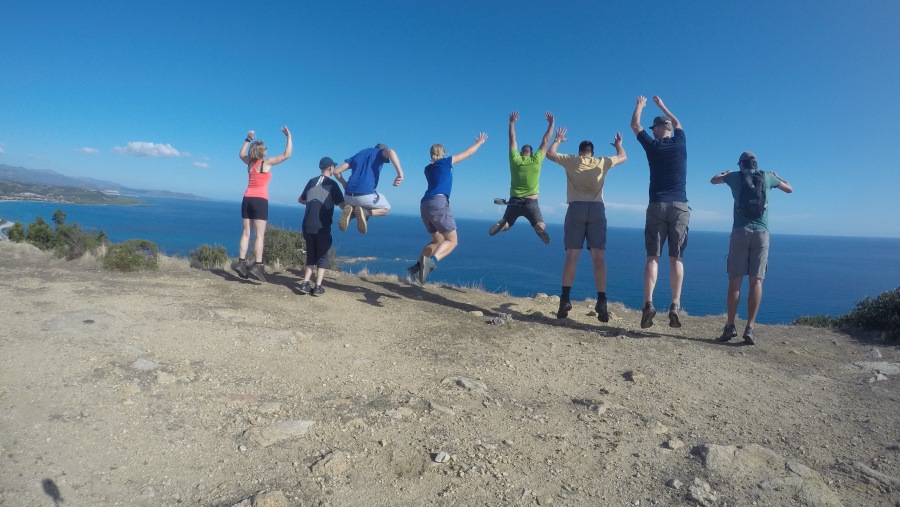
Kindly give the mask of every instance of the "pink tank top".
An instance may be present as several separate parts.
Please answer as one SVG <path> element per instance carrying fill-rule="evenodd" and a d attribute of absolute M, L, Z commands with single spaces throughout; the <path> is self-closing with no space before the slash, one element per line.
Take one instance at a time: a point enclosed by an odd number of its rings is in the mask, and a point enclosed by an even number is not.
<path fill-rule="evenodd" d="M 249 170 L 248 173 L 249 179 L 247 188 L 243 197 L 252 197 L 268 199 L 268 193 L 267 188 L 271 178 L 271 171 L 263 173 L 256 171 L 261 168 L 263 161 L 259 160 L 257 165 Z"/>

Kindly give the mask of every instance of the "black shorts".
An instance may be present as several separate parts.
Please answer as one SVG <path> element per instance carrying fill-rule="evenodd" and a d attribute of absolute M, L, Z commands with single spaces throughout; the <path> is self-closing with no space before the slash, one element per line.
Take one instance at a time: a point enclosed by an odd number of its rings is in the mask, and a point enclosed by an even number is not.
<path fill-rule="evenodd" d="M 533 199 L 517 197 L 510 197 L 503 218 L 511 227 L 514 224 L 518 217 L 523 216 L 528 219 L 532 227 L 543 221 L 542 215 L 540 209 L 537 199 Z"/>
<path fill-rule="evenodd" d="M 328 263 L 327 254 L 331 247 L 333 240 L 330 230 L 317 233 L 308 233 L 304 232 L 303 235 L 306 245 L 306 265 L 311 266 L 315 265 L 318 268 L 327 268 Z"/>
<path fill-rule="evenodd" d="M 257 197 L 244 197 L 242 201 L 241 211 L 242 215 L 242 219 L 261 220 L 268 220 L 268 199 Z"/>

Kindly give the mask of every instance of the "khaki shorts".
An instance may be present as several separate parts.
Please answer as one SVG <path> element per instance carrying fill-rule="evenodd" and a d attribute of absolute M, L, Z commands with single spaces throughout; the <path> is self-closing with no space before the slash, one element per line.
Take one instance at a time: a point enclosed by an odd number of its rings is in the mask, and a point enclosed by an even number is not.
<path fill-rule="evenodd" d="M 729 252 L 727 259 L 727 271 L 729 278 L 735 278 L 749 276 L 763 279 L 767 270 L 767 265 L 769 245 L 769 232 L 764 229 L 757 229 L 737 228 L 732 230 L 730 241 Z"/>
<path fill-rule="evenodd" d="M 682 258 L 684 250 L 687 244 L 690 214 L 690 208 L 686 202 L 659 202 L 649 204 L 646 212 L 645 243 L 648 257 L 661 255 L 663 245 L 668 241 L 669 249 L 669 257 Z"/>

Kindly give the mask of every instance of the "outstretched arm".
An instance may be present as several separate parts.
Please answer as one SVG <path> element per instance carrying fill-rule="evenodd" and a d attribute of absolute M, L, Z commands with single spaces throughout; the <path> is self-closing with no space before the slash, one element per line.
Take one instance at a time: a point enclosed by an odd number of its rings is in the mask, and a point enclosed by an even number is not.
<path fill-rule="evenodd" d="M 239 154 L 240 159 L 248 165 L 251 161 L 248 154 L 249 145 L 255 138 L 255 133 L 252 129 L 248 133 L 244 143 L 241 148 Z"/>
<path fill-rule="evenodd" d="M 513 111 L 509 117 L 509 146 L 511 150 L 517 150 L 517 144 L 515 128 L 515 123 L 518 119 L 518 111 Z"/>
<path fill-rule="evenodd" d="M 567 132 L 567 128 L 563 127 L 557 129 L 555 139 L 550 145 L 549 149 L 547 153 L 547 158 L 553 161 L 557 161 L 557 146 L 563 142 L 567 140 L 565 136 Z"/>
<path fill-rule="evenodd" d="M 636 100 L 635 110 L 634 110 L 631 121 L 631 127 L 634 134 L 637 135 L 644 130 L 640 123 L 641 119 L 642 111 L 646 104 L 646 97 L 642 96 L 638 96 Z"/>
<path fill-rule="evenodd" d="M 388 158 L 397 171 L 397 176 L 393 182 L 393 186 L 398 186 L 402 183 L 403 179 L 403 174 L 399 159 L 395 151 L 389 148 L 385 148 L 382 153 L 386 158 Z"/>
<path fill-rule="evenodd" d="M 724 183 L 724 177 L 728 174 L 732 172 L 731 170 L 727 170 L 715 175 L 711 178 L 710 183 L 715 184 L 720 184 Z"/>
<path fill-rule="evenodd" d="M 672 122 L 673 128 L 682 129 L 681 125 L 679 121 L 669 110 L 664 104 L 662 99 L 658 96 L 654 96 L 653 101 Z"/>
<path fill-rule="evenodd" d="M 610 144 L 615 147 L 616 151 L 616 156 L 614 157 L 614 161 L 613 166 L 618 165 L 624 163 L 627 159 L 626 153 L 623 147 L 622 142 L 622 138 L 621 133 L 617 132 L 614 138 L 614 142 Z"/>
<path fill-rule="evenodd" d="M 793 190 L 791 186 L 788 182 L 784 180 L 773 171 L 770 173 L 778 179 L 780 183 L 775 187 L 787 193 L 792 193 Z"/>
<path fill-rule="evenodd" d="M 546 152 L 548 145 L 553 134 L 554 124 L 554 117 L 551 111 L 545 112 L 545 117 L 548 122 L 548 127 L 542 139 L 541 145 L 539 147 L 539 151 Z"/>
<path fill-rule="evenodd" d="M 270 166 L 277 165 L 291 157 L 292 151 L 292 141 L 291 134 L 287 127 L 283 125 L 282 130 L 283 133 L 286 137 L 286 148 L 282 154 L 271 158 L 267 160 Z"/>
<path fill-rule="evenodd" d="M 453 155 L 451 159 L 451 164 L 455 164 L 464 160 L 468 158 L 476 152 L 485 141 L 486 141 L 487 137 L 486 133 L 482 132 L 475 138 L 475 143 L 466 150 L 456 155 Z"/>

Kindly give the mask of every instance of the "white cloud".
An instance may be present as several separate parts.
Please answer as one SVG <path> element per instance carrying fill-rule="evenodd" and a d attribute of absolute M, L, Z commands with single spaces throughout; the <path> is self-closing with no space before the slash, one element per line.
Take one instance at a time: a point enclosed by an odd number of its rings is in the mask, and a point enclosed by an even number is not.
<path fill-rule="evenodd" d="M 205 162 L 196 161 L 192 163 L 193 167 L 200 168 L 204 169 L 209 168 L 209 164 Z"/>
<path fill-rule="evenodd" d="M 94 148 L 88 147 L 83 147 L 76 150 L 78 152 L 89 155 L 96 156 L 100 154 L 99 150 Z"/>
<path fill-rule="evenodd" d="M 29 154 L 28 157 L 31 160 L 38 160 L 36 161 L 44 160 L 44 158 L 42 156 L 34 154 Z"/>
<path fill-rule="evenodd" d="M 182 155 L 171 144 L 161 144 L 146 142 L 128 142 L 125 147 L 115 147 L 114 151 L 119 154 L 143 157 L 178 157 Z"/>
<path fill-rule="evenodd" d="M 647 208 L 647 204 L 627 204 L 605 201 L 604 203 L 606 208 L 610 209 L 623 211 L 645 213 Z"/>
<path fill-rule="evenodd" d="M 5 153 L 5 149 L 4 148 L 5 144 L 0 144 L 0 155 L 6 154 Z"/>

